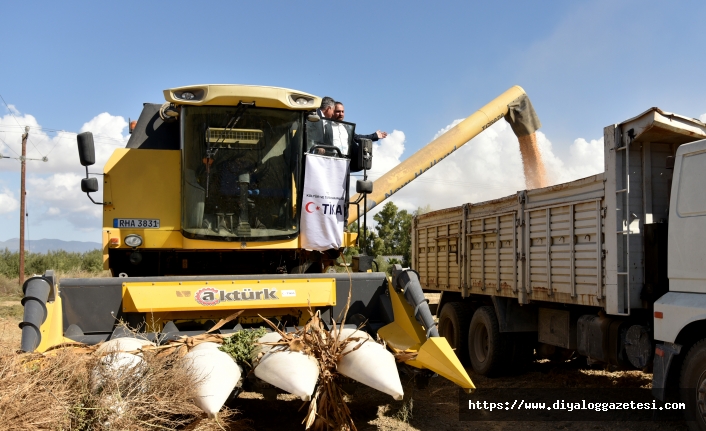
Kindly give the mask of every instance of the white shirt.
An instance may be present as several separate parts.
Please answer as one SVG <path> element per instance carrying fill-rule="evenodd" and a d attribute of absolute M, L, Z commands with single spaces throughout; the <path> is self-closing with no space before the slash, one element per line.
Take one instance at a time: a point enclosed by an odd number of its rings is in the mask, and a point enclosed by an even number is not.
<path fill-rule="evenodd" d="M 331 124 L 333 133 L 332 134 L 332 139 L 333 145 L 337 147 L 341 152 L 343 157 L 348 155 L 348 143 L 349 137 L 348 132 L 345 125 L 332 121 Z"/>

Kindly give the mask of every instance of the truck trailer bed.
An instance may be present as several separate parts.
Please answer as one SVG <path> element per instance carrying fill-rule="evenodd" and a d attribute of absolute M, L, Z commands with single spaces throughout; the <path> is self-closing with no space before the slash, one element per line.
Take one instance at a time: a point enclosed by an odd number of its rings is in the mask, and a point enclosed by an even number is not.
<path fill-rule="evenodd" d="M 423 287 L 430 290 L 462 292 L 464 297 L 475 294 L 515 297 L 522 303 L 534 300 L 599 306 L 604 295 L 602 253 L 604 222 L 602 207 L 605 194 L 604 175 L 600 174 L 571 182 L 549 187 L 519 192 L 515 195 L 480 203 L 469 204 L 421 215 L 415 219 L 413 230 L 413 267 L 419 272 Z"/>

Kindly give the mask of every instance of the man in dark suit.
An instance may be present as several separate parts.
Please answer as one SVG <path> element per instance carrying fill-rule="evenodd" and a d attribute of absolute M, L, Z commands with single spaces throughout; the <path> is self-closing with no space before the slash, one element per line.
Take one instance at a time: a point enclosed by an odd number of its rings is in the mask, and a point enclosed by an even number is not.
<path fill-rule="evenodd" d="M 363 170 L 363 166 L 358 164 L 357 162 L 361 149 L 361 139 L 368 139 L 372 141 L 377 141 L 386 138 L 388 134 L 386 132 L 378 130 L 374 133 L 366 135 L 353 134 L 351 145 L 347 152 L 352 161 L 351 164 L 351 172 L 358 172 Z M 336 100 L 332 120 L 337 121 L 343 121 L 345 116 L 345 109 L 343 103 Z"/>
<path fill-rule="evenodd" d="M 334 112 L 335 102 L 333 98 L 327 96 L 322 98 L 321 106 L 317 110 L 317 114 L 320 118 L 325 119 L 323 118 L 329 119 L 333 117 Z"/>
<path fill-rule="evenodd" d="M 387 133 L 379 130 L 374 133 L 368 135 L 364 135 L 354 134 L 354 141 L 359 142 L 360 139 L 369 139 L 373 141 L 376 141 L 380 139 L 384 139 L 387 135 Z M 338 121 L 344 121 L 345 111 L 344 105 L 340 102 L 336 101 L 335 104 L 332 119 Z"/>

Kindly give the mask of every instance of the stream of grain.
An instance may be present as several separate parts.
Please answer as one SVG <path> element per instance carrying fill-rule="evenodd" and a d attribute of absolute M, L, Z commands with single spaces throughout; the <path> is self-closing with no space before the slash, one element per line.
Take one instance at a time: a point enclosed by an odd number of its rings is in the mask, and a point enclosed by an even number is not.
<path fill-rule="evenodd" d="M 537 143 L 536 134 L 534 133 L 529 135 L 518 137 L 519 144 L 521 153 L 526 184 L 526 189 L 532 189 L 545 187 L 547 183 L 545 168 Z"/>

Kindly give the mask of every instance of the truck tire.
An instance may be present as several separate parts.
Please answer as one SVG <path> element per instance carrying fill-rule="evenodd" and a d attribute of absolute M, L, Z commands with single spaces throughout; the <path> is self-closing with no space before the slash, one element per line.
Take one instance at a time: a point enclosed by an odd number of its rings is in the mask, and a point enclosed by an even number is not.
<path fill-rule="evenodd" d="M 483 306 L 476 310 L 471 320 L 468 335 L 468 352 L 471 364 L 475 372 L 482 375 L 489 376 L 495 376 L 503 372 L 511 353 L 511 344 L 506 334 L 501 334 L 499 330 L 499 325 L 494 308 L 491 306 Z"/>
<path fill-rule="evenodd" d="M 690 430 L 695 431 L 706 431 L 706 419 L 704 416 L 706 413 L 706 339 L 698 342 L 692 346 L 684 360 L 680 380 L 680 385 L 682 400 L 686 405 L 687 423 Z"/>
<path fill-rule="evenodd" d="M 466 304 L 459 302 L 449 302 L 444 305 L 439 315 L 438 330 L 440 336 L 445 337 L 463 364 L 468 364 L 468 349 L 467 345 L 468 339 L 468 330 L 471 319 L 471 310 Z"/>

